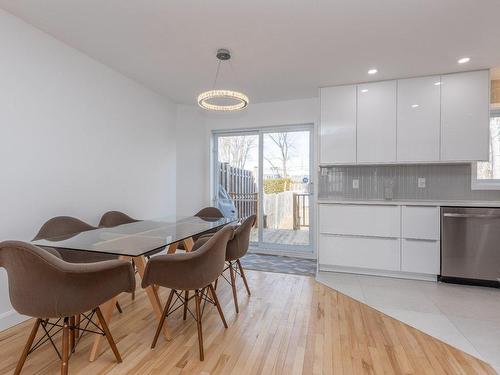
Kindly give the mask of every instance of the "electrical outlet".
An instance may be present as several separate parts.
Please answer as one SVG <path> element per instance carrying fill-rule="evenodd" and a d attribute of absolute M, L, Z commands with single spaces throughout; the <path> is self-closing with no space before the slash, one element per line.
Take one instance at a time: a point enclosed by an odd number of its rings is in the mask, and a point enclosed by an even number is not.
<path fill-rule="evenodd" d="M 353 179 L 352 181 L 352 185 L 353 189 L 359 189 L 359 179 Z"/>
<path fill-rule="evenodd" d="M 426 186 L 426 179 L 422 177 L 418 178 L 418 183 L 417 181 L 418 187 L 419 188 L 425 188 Z"/>

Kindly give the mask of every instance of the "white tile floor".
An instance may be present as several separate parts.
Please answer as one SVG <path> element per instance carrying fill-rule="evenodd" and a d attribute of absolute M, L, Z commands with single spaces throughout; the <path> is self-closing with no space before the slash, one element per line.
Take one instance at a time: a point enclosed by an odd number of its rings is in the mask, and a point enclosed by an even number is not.
<path fill-rule="evenodd" d="M 456 347 L 489 363 L 500 375 L 500 289 L 487 288 L 421 281 L 328 272 L 318 272 L 317 280 L 384 313 Z"/>

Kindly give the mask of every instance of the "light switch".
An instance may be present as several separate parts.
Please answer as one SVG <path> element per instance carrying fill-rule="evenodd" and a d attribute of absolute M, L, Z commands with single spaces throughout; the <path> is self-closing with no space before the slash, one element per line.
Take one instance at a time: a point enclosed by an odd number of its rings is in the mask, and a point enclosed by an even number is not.
<path fill-rule="evenodd" d="M 359 179 L 353 179 L 352 181 L 352 185 L 353 189 L 359 189 Z"/>
<path fill-rule="evenodd" d="M 419 178 L 418 179 L 418 188 L 425 188 L 426 186 L 426 179 L 422 177 L 421 177 Z"/>

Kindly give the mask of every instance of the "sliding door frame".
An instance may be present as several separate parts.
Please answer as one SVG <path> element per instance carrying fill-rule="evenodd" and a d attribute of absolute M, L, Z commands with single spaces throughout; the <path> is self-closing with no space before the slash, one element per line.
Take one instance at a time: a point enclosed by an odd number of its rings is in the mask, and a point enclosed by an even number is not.
<path fill-rule="evenodd" d="M 309 131 L 309 177 L 310 181 L 309 185 L 310 189 L 309 202 L 309 245 L 289 245 L 266 243 L 263 240 L 263 232 L 262 227 L 259 227 L 258 234 L 258 242 L 251 242 L 250 252 L 252 252 L 308 258 L 316 258 L 315 246 L 316 238 L 315 234 L 316 228 L 316 202 L 314 170 L 315 160 L 315 141 L 314 123 L 302 124 L 251 128 L 224 130 L 216 130 L 212 131 L 212 159 L 211 188 L 212 201 L 215 205 L 217 199 L 219 186 L 218 177 L 220 173 L 218 161 L 218 138 L 224 136 L 234 136 L 257 135 L 259 139 L 258 146 L 258 188 L 259 192 L 258 211 L 258 222 L 263 223 L 264 204 L 263 200 L 264 162 L 264 134 L 280 132 L 290 132 Z"/>

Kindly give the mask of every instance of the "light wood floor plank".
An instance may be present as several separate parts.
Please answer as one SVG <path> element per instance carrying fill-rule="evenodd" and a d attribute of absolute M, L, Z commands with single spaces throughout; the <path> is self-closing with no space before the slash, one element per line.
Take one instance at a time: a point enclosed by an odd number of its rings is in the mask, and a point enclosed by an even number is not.
<path fill-rule="evenodd" d="M 87 375 L 148 374 L 152 375 L 177 374 L 215 375 L 238 374 L 322 374 L 347 375 L 356 374 L 496 374 L 490 366 L 477 359 L 319 283 L 310 277 L 251 271 L 247 271 L 252 296 L 248 298 L 242 282 L 238 279 L 239 314 L 235 313 L 230 286 L 220 281 L 217 292 L 229 326 L 225 330 L 214 307 L 208 308 L 203 319 L 206 361 L 200 363 L 198 356 L 196 324 L 190 315 L 183 321 L 181 308 L 167 319 L 173 340 L 168 342 L 161 336 L 155 350 L 150 349 L 157 322 L 143 290 L 138 292 L 134 301 L 127 295 L 118 296 L 124 311 L 120 316 L 115 310 L 110 327 L 124 362 L 116 365 L 112 351 L 103 344 L 103 353 L 93 363 L 87 360 L 93 341 L 91 336 L 84 336 L 70 362 L 70 373 Z M 0 374 L 12 374 L 33 321 L 29 321 L 0 333 Z M 58 358 L 50 345 L 45 345 L 28 357 L 23 374 L 59 374 Z M 165 301 L 168 290 L 160 289 L 161 299 Z"/>

